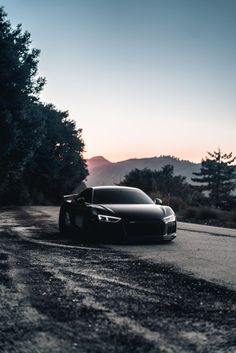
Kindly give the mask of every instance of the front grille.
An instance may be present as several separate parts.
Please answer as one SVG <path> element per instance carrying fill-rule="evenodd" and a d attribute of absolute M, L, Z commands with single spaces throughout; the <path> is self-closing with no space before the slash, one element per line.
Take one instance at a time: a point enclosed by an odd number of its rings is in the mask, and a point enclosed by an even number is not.
<path fill-rule="evenodd" d="M 171 234 L 176 232 L 176 222 L 171 222 L 167 224 L 167 234 Z"/>
<path fill-rule="evenodd" d="M 159 220 L 157 221 L 148 221 L 150 222 L 144 221 L 129 221 L 125 226 L 126 232 L 128 236 L 159 236 L 165 234 L 165 225 L 163 221 Z"/>

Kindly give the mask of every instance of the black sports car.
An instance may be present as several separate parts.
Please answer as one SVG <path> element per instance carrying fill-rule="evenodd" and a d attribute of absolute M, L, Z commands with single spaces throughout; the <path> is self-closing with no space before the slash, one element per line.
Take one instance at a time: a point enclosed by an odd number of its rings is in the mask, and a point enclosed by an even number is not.
<path fill-rule="evenodd" d="M 176 237 L 176 217 L 174 212 L 170 207 L 161 205 L 161 200 L 157 199 L 153 200 L 142 191 L 136 188 L 117 186 L 99 186 L 86 189 L 79 194 L 64 196 L 64 202 L 60 208 L 59 221 L 59 228 L 61 233 L 65 235 L 75 232 L 81 237 L 94 240 L 104 238 L 112 240 L 117 239 L 124 240 L 138 238 L 163 240 L 170 241 Z"/>

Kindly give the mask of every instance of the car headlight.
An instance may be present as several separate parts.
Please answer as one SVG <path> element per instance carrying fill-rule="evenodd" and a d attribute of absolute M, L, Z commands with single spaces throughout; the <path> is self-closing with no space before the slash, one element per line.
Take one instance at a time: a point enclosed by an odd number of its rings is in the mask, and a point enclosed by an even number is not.
<path fill-rule="evenodd" d="M 165 219 L 163 219 L 165 223 L 173 222 L 176 221 L 176 217 L 175 214 L 170 215 L 163 218 Z"/>
<path fill-rule="evenodd" d="M 115 223 L 120 221 L 121 219 L 122 218 L 111 216 L 106 215 L 98 214 L 98 218 L 100 222 Z"/>

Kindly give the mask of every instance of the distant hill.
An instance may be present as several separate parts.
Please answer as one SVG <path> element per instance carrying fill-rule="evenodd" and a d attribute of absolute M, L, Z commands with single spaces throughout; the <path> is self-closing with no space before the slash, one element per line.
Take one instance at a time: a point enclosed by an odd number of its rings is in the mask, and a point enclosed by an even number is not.
<path fill-rule="evenodd" d="M 159 170 L 168 163 L 174 166 L 174 171 L 175 175 L 182 175 L 186 177 L 188 182 L 191 182 L 192 172 L 199 172 L 201 163 L 194 163 L 187 160 L 181 160 L 175 157 L 171 156 L 165 156 L 146 158 L 134 159 L 130 159 L 114 163 L 109 161 L 102 156 L 97 156 L 87 160 L 89 175 L 86 182 L 87 186 L 100 185 L 110 185 L 118 183 L 123 179 L 125 175 L 129 173 L 131 170 L 136 168 L 141 169 L 148 168 L 154 170 Z"/>
<path fill-rule="evenodd" d="M 87 164 L 90 171 L 91 170 L 95 168 L 102 167 L 106 165 L 113 164 L 102 156 L 94 156 L 96 157 L 92 157 L 92 158 L 87 160 Z"/>

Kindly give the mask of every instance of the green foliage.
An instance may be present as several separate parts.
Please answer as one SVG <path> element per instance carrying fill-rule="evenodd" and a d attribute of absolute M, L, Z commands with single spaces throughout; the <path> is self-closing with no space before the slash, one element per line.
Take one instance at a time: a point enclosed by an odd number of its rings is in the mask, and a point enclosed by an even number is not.
<path fill-rule="evenodd" d="M 202 160 L 200 173 L 192 173 L 198 177 L 192 178 L 192 181 L 200 183 L 200 186 L 195 186 L 202 192 L 207 191 L 209 194 L 209 200 L 212 205 L 219 208 L 229 208 L 234 206 L 234 197 L 232 196 L 232 192 L 235 188 L 236 171 L 236 167 L 232 165 L 236 158 L 232 156 L 232 153 L 227 154 L 223 154 L 220 149 L 212 153 L 208 152 L 208 156 Z"/>
<path fill-rule="evenodd" d="M 16 29 L 12 29 L 11 24 L 7 19 L 4 10 L 0 7 L 0 204 L 33 202 L 40 197 L 42 201 L 46 199 L 54 203 L 63 192 L 71 191 L 76 184 L 81 182 L 87 174 L 86 168 L 82 156 L 84 144 L 81 138 L 81 130 L 76 130 L 75 123 L 68 119 L 68 112 L 58 112 L 52 105 L 45 106 L 40 103 L 38 95 L 45 84 L 45 79 L 37 76 L 39 51 L 31 48 L 30 33 L 22 31 L 21 24 Z"/>

